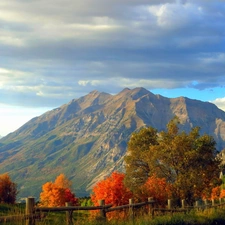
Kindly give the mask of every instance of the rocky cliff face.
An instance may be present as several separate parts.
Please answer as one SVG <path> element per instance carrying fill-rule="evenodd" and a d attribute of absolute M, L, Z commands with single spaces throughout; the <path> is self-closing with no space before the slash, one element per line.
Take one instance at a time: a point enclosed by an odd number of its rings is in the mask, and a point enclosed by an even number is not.
<path fill-rule="evenodd" d="M 116 95 L 112 95 L 105 93 L 101 93 L 94 91 L 83 97 L 75 99 L 70 102 L 31 120 L 16 131 L 1 139 L 0 148 L 0 168 L 1 172 L 8 172 L 19 185 L 20 191 L 20 196 L 25 196 L 32 195 L 38 197 L 43 183 L 53 180 L 61 173 L 65 173 L 72 181 L 77 195 L 83 195 L 88 194 L 93 184 L 99 180 L 110 174 L 114 170 L 123 170 L 123 158 L 126 152 L 127 143 L 132 132 L 138 131 L 142 126 L 151 126 L 156 128 L 160 131 L 166 128 L 167 122 L 176 115 L 180 118 L 181 124 L 181 129 L 188 131 L 194 126 L 200 126 L 202 133 L 212 134 L 217 142 L 218 151 L 225 148 L 225 112 L 219 109 L 211 103 L 188 99 L 183 97 L 171 99 L 159 95 L 155 95 L 143 88 L 136 88 L 132 90 L 125 89 Z"/>

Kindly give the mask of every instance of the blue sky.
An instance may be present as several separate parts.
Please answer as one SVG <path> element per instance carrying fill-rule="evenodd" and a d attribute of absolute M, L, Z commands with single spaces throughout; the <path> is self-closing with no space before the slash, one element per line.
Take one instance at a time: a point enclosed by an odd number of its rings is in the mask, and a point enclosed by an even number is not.
<path fill-rule="evenodd" d="M 31 0 L 0 0 L 0 135 L 4 135 L 15 130 L 30 119 L 52 109 L 95 90 L 107 92 L 113 94 L 120 92 L 124 88 L 143 87 L 156 94 L 160 94 L 166 97 L 175 97 L 184 96 L 189 98 L 212 102 L 225 111 L 225 0 L 219 0 L 93 0 Z"/>

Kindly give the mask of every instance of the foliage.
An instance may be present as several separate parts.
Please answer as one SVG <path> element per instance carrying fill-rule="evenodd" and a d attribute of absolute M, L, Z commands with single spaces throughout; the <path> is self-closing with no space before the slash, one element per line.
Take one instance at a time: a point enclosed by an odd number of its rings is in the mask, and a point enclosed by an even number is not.
<path fill-rule="evenodd" d="M 71 186 L 71 182 L 66 178 L 64 174 L 60 174 L 56 179 L 54 183 L 53 182 L 49 182 L 45 183 L 42 187 L 42 191 L 40 194 L 40 205 L 43 206 L 53 207 L 58 206 L 65 206 L 66 201 L 67 202 L 71 202 L 73 205 L 77 204 L 78 200 L 75 196 L 75 194 L 71 192 L 70 188 Z"/>
<path fill-rule="evenodd" d="M 93 203 L 90 197 L 81 197 L 83 198 L 79 198 L 79 205 L 82 206 L 93 206 Z"/>
<path fill-rule="evenodd" d="M 99 205 L 99 200 L 105 200 L 105 204 L 112 204 L 113 206 L 117 206 L 124 205 L 129 203 L 129 199 L 132 197 L 132 193 L 124 184 L 124 180 L 125 174 L 116 172 L 113 172 L 110 176 L 106 178 L 106 179 L 99 182 L 93 187 L 93 194 L 91 195 L 91 199 L 93 203 L 95 206 Z M 109 219 L 114 218 L 117 216 L 121 217 L 125 216 L 113 211 L 112 213 L 111 213 L 107 215 Z"/>
<path fill-rule="evenodd" d="M 176 117 L 167 124 L 167 131 L 163 131 L 157 134 L 156 130 L 152 128 L 144 128 L 138 133 L 133 134 L 128 144 L 128 154 L 125 159 L 126 165 L 126 184 L 135 191 L 139 190 L 140 182 L 144 184 L 148 177 L 154 174 L 160 178 L 165 178 L 171 185 L 173 195 L 181 199 L 185 199 L 191 205 L 195 199 L 203 195 L 210 196 L 212 188 L 217 186 L 219 183 L 219 176 L 218 178 L 220 161 L 216 156 L 217 152 L 215 147 L 216 143 L 212 137 L 205 134 L 201 136 L 199 133 L 200 129 L 199 127 L 193 127 L 189 133 L 184 132 L 179 132 L 178 124 L 179 122 Z"/>
<path fill-rule="evenodd" d="M 147 127 L 149 128 L 143 128 L 137 133 L 133 133 L 129 142 L 128 143 L 128 148 L 127 155 L 125 158 L 126 165 L 126 169 L 125 184 L 133 191 L 135 191 L 141 185 L 145 183 L 149 176 L 150 169 L 148 163 L 146 159 L 146 154 L 147 154 L 149 150 L 149 146 L 158 144 L 157 143 L 157 130 L 151 127 Z"/>
<path fill-rule="evenodd" d="M 142 201 L 146 201 L 148 198 L 149 197 L 153 197 L 153 198 L 156 202 L 156 204 L 162 207 L 164 207 L 167 203 L 168 197 L 170 192 L 171 186 L 169 183 L 167 183 L 165 178 L 159 178 L 155 176 L 157 175 L 152 175 L 154 176 L 149 177 L 144 185 L 143 185 L 138 194 L 138 198 L 142 200 Z"/>
<path fill-rule="evenodd" d="M 220 193 L 220 198 L 225 198 L 225 189 L 222 189 Z"/>
<path fill-rule="evenodd" d="M 106 178 L 106 179 L 99 182 L 93 187 L 93 194 L 91 195 L 91 199 L 94 204 L 95 205 L 99 205 L 98 201 L 103 199 L 105 200 L 105 204 L 113 204 L 113 206 L 118 206 L 126 204 L 128 204 L 129 200 L 132 196 L 132 194 L 130 190 L 125 186 L 123 181 L 125 176 L 123 173 L 113 172 L 110 176 Z"/>
<path fill-rule="evenodd" d="M 13 182 L 11 180 L 10 176 L 6 173 L 0 175 L 0 202 L 3 203 L 7 203 L 14 204 L 16 200 L 16 197 L 18 193 L 17 189 L 17 185 Z"/>
<path fill-rule="evenodd" d="M 219 199 L 220 197 L 220 195 L 221 191 L 219 186 L 215 187 L 212 189 L 211 195 L 211 199 Z"/>

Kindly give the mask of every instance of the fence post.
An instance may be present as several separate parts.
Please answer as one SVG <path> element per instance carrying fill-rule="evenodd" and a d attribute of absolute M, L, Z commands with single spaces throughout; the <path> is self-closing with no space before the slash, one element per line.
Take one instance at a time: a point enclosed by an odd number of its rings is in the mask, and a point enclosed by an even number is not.
<path fill-rule="evenodd" d="M 185 199 L 183 199 L 181 200 L 182 208 L 183 209 L 185 209 Z"/>
<path fill-rule="evenodd" d="M 133 203 L 133 199 L 131 199 L 133 198 L 129 199 L 129 213 L 131 220 L 132 218 L 133 224 L 134 222 L 134 214 Z"/>
<path fill-rule="evenodd" d="M 212 206 L 216 205 L 215 204 L 215 202 L 213 198 L 212 200 Z"/>
<path fill-rule="evenodd" d="M 198 199 L 195 204 L 196 207 L 199 211 L 200 207 L 199 209 L 200 205 L 200 201 Z"/>
<path fill-rule="evenodd" d="M 26 199 L 26 210 L 25 212 L 28 217 L 28 219 L 26 221 L 26 225 L 35 225 L 34 211 L 36 210 L 34 209 L 35 203 L 35 199 L 33 197 L 29 197 L 27 198 Z"/>
<path fill-rule="evenodd" d="M 154 205 L 153 201 L 153 197 L 148 197 L 148 203 L 149 215 L 152 215 L 152 213 Z"/>
<path fill-rule="evenodd" d="M 100 211 L 101 220 L 102 218 L 105 222 L 106 218 L 106 212 L 104 207 L 105 205 L 105 200 L 99 200 L 99 206 L 103 206 L 103 207 Z"/>
<path fill-rule="evenodd" d="M 172 200 L 170 199 L 168 199 L 168 209 L 171 209 L 172 207 Z"/>
<path fill-rule="evenodd" d="M 208 200 L 206 199 L 204 199 L 204 202 L 205 208 L 208 208 Z"/>
<path fill-rule="evenodd" d="M 73 225 L 72 214 L 73 214 L 73 210 L 68 210 L 70 211 L 66 211 L 66 221 L 67 225 Z M 65 205 L 67 207 L 72 206 L 72 203 L 70 202 L 66 202 Z"/>

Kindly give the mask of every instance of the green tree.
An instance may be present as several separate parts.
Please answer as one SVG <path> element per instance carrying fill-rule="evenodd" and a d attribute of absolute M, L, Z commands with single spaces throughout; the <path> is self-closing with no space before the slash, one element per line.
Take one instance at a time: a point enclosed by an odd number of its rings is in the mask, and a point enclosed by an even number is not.
<path fill-rule="evenodd" d="M 188 133 L 183 131 L 179 132 L 178 124 L 179 122 L 176 117 L 167 124 L 167 131 L 163 131 L 157 134 L 155 130 L 151 140 L 149 137 L 143 137 L 143 135 L 152 135 L 149 133 L 144 131 L 152 130 L 152 128 L 146 128 L 136 135 L 135 133 L 136 139 L 131 138 L 128 144 L 128 154 L 125 159 L 126 165 L 126 184 L 130 187 L 135 187 L 134 191 L 137 191 L 139 185 L 134 185 L 135 180 L 136 181 L 145 183 L 147 176 L 155 175 L 160 178 L 166 178 L 167 182 L 171 183 L 174 197 L 186 200 L 190 204 L 197 198 L 204 196 L 209 196 L 213 187 L 217 186 L 219 182 L 219 166 L 221 162 L 217 156 L 216 145 L 214 139 L 210 136 L 205 134 L 201 136 L 199 133 L 200 129 L 199 127 L 195 127 Z M 147 143 L 143 143 L 142 140 L 149 140 L 149 146 Z"/>
<path fill-rule="evenodd" d="M 149 151 L 149 147 L 152 146 L 157 145 L 157 130 L 151 127 L 147 127 L 149 128 L 142 128 L 139 132 L 135 133 L 133 133 L 128 144 L 128 150 L 126 158 L 125 156 L 126 168 L 125 184 L 133 191 L 137 190 L 140 185 L 144 184 L 147 179 L 148 179 L 150 170 L 148 163 L 146 159 L 146 155 Z"/>

